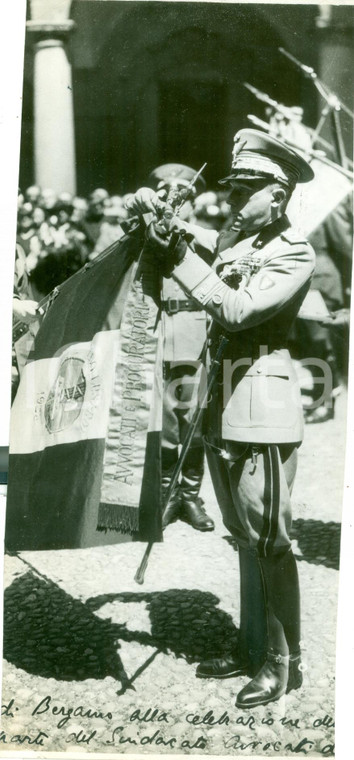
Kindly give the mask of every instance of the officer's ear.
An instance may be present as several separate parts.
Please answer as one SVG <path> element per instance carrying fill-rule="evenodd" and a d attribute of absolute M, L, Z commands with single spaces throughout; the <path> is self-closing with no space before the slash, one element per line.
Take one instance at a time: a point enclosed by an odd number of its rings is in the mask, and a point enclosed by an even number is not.
<path fill-rule="evenodd" d="M 287 194 L 285 189 L 279 186 L 278 186 L 273 189 L 272 194 L 272 198 L 271 205 L 274 207 L 279 207 L 286 200 Z"/>

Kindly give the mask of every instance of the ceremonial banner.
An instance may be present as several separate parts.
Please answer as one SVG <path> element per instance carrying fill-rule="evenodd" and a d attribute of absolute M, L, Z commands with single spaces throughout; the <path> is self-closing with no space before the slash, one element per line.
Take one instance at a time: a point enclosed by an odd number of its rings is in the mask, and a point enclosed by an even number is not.
<path fill-rule="evenodd" d="M 139 507 L 145 528 L 139 536 L 159 538 L 158 515 L 160 500 L 159 454 L 160 404 L 152 402 L 156 391 L 161 395 L 157 358 L 158 342 L 158 274 L 144 254 L 136 261 L 142 246 L 142 235 L 138 232 L 113 245 L 102 258 L 65 283 L 43 322 L 23 374 L 11 414 L 10 460 L 6 534 L 6 546 L 10 549 L 39 549 L 83 547 L 105 542 L 105 536 L 96 532 L 111 529 L 137 536 L 141 527 Z M 156 497 L 145 502 L 144 494 L 146 486 Z M 152 455 L 154 464 L 144 476 L 144 467 Z M 151 509 L 157 509 L 156 517 L 151 515 Z"/>
<path fill-rule="evenodd" d="M 139 524 L 138 514 L 147 444 L 147 431 L 162 430 L 162 385 L 156 367 L 161 366 L 162 356 L 156 363 L 158 346 L 157 303 L 159 296 L 156 268 L 150 258 L 142 256 L 141 262 L 135 264 L 133 271 L 134 275 L 124 307 L 119 336 L 119 350 L 115 365 L 114 380 L 109 413 L 109 423 L 106 437 L 99 521 L 99 528 L 114 528 L 130 532 L 138 530 Z M 159 399 L 155 405 L 156 393 Z"/>
<path fill-rule="evenodd" d="M 300 230 L 307 236 L 317 229 L 345 198 L 352 193 L 353 185 L 349 178 L 338 169 L 323 162 L 315 157 L 310 163 L 315 175 L 312 181 L 305 184 L 297 184 L 287 208 L 287 214 L 293 226 Z M 306 159 L 306 153 L 302 154 Z"/>

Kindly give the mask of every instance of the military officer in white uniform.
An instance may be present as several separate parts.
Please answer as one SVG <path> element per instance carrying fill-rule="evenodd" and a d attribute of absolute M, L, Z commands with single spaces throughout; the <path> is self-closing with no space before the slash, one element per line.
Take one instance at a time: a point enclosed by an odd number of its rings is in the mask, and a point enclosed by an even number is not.
<path fill-rule="evenodd" d="M 314 251 L 304 238 L 292 229 L 284 211 L 296 183 L 309 181 L 313 176 L 312 169 L 298 154 L 275 139 L 257 130 L 243 129 L 235 137 L 231 173 L 222 182 L 228 188 L 233 224 L 229 232 L 219 235 L 190 225 L 187 230 L 194 235 L 194 243 L 173 233 L 169 238 L 161 234 L 158 225 L 151 224 L 149 234 L 155 248 L 160 245 L 160 259 L 170 261 L 172 277 L 194 301 L 212 315 L 211 358 L 215 354 L 221 335 L 228 338 L 219 376 L 208 409 L 206 439 L 209 465 L 216 495 L 225 524 L 237 542 L 239 552 L 241 609 L 238 649 L 221 658 L 199 663 L 196 676 L 222 678 L 250 675 L 251 679 L 237 696 L 236 705 L 240 708 L 252 708 L 278 699 L 285 693 L 302 685 L 300 646 L 300 600 L 297 570 L 290 539 L 291 515 L 290 495 L 296 471 L 297 451 L 302 439 L 303 425 L 301 398 L 290 355 L 286 347 L 288 333 L 309 287 L 315 264 Z M 159 199 L 144 188 L 135 195 L 135 209 L 152 211 L 159 209 Z M 213 266 L 208 265 L 197 253 L 200 244 L 216 254 Z M 183 223 L 176 221 L 175 229 Z"/>
<path fill-rule="evenodd" d="M 164 378 L 162 443 L 162 488 L 165 493 L 171 480 L 178 459 L 180 447 L 183 442 L 198 402 L 198 394 L 206 337 L 206 313 L 194 300 L 188 297 L 175 280 L 163 277 L 161 298 L 162 314 Z M 199 494 L 204 472 L 204 449 L 200 424 L 197 428 L 186 457 L 183 463 L 179 485 L 175 490 L 164 513 L 163 523 L 164 527 L 178 519 L 182 519 L 201 532 L 214 530 L 214 522 L 207 514 Z M 196 175 L 196 170 L 181 164 L 163 164 L 152 171 L 148 179 L 149 186 L 154 189 L 163 197 L 171 191 L 185 189 Z M 179 218 L 188 221 L 193 217 L 193 198 L 186 201 L 180 211 Z M 199 177 L 194 190 L 196 196 L 205 188 L 204 178 Z"/>

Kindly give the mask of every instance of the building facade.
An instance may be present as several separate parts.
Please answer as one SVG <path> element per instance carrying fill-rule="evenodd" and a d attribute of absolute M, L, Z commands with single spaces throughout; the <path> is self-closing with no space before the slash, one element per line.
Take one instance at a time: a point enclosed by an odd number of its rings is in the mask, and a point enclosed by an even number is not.
<path fill-rule="evenodd" d="M 303 106 L 305 123 L 315 128 L 324 105 L 311 79 L 278 50 L 282 47 L 302 63 L 313 68 L 348 106 L 352 107 L 351 77 L 353 66 L 353 6 L 290 5 L 193 2 L 141 2 L 132 0 L 29 0 L 27 16 L 20 177 L 21 188 L 34 183 L 60 191 L 66 190 L 86 196 L 94 187 L 103 186 L 113 193 L 131 192 L 144 181 L 154 166 L 172 160 L 197 167 L 208 161 L 206 178 L 210 187 L 227 171 L 234 132 L 248 124 L 247 113 L 264 118 L 264 107 L 243 85 L 248 82 L 283 104 Z M 344 112 L 340 117 L 347 154 L 352 155 L 352 121 Z M 322 134 L 331 139 L 329 120 Z"/>

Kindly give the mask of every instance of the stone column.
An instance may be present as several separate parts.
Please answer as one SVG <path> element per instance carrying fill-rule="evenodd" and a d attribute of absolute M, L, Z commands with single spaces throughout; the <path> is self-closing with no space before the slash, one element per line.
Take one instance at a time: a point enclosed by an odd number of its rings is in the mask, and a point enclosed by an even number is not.
<path fill-rule="evenodd" d="M 63 17 L 69 14 L 70 3 L 58 3 L 52 0 L 45 3 L 36 1 L 31 4 L 32 19 L 27 22 L 27 30 L 33 36 L 34 50 L 34 152 L 35 182 L 38 186 L 51 188 L 58 193 L 65 191 L 76 194 L 75 144 L 71 66 L 67 56 L 66 45 L 67 38 L 74 25 L 72 20 Z"/>

